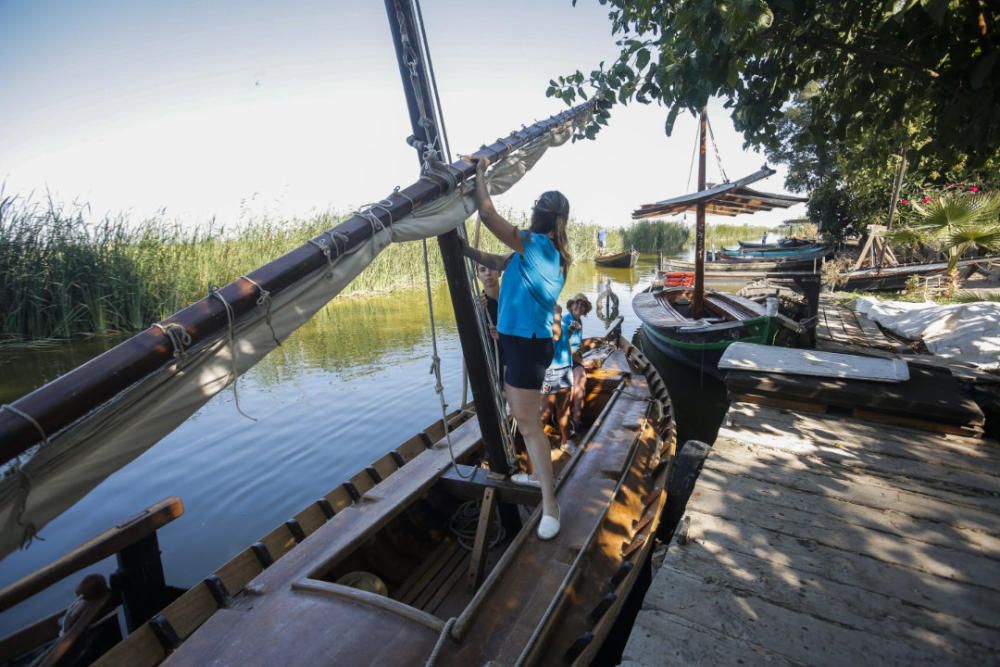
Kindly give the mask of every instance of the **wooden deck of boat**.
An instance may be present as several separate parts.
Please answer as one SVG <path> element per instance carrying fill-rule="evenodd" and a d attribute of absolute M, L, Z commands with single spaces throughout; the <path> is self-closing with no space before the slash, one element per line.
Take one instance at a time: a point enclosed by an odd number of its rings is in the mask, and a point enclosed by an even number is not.
<path fill-rule="evenodd" d="M 997 664 L 1000 646 L 1000 451 L 996 442 L 848 421 L 843 419 L 734 402 L 704 467 L 686 512 L 690 522 L 686 541 L 675 536 L 646 596 L 623 656 L 623 665 L 710 664 L 828 665 Z"/>

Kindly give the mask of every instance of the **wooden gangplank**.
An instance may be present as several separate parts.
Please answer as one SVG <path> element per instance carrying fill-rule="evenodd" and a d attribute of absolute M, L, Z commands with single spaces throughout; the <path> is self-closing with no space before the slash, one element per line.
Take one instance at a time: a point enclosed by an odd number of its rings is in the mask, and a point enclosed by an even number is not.
<path fill-rule="evenodd" d="M 712 449 L 687 508 L 687 540 L 674 538 L 646 596 L 624 653 L 622 665 L 827 665 L 996 664 L 1000 644 L 1000 446 L 995 442 L 926 432 L 734 402 Z"/>

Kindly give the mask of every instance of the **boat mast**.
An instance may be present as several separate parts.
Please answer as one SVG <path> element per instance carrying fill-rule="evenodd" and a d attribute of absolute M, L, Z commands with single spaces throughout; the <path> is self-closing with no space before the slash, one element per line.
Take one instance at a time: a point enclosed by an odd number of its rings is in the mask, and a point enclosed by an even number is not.
<path fill-rule="evenodd" d="M 699 200 L 696 209 L 696 244 L 694 293 L 692 304 L 692 317 L 697 318 L 702 316 L 704 295 L 705 226 L 706 204 L 705 200 Z M 699 156 L 698 179 L 698 191 L 703 193 L 706 188 L 706 142 L 707 120 L 707 107 L 702 107 L 700 114 L 699 129 Z"/>
<path fill-rule="evenodd" d="M 491 471 L 504 475 L 509 474 L 510 470 L 501 435 L 502 421 L 497 409 L 496 391 L 488 370 L 488 354 L 478 330 L 476 306 L 457 229 L 437 237 L 456 318 L 458 332 L 467 368 L 478 420 Z M 426 152 L 438 149 L 443 145 L 428 78 L 428 66 L 421 54 L 417 25 L 410 0 L 384 0 L 408 108 L 413 135 L 407 140 L 417 151 L 418 160 L 424 170 L 427 166 Z"/>

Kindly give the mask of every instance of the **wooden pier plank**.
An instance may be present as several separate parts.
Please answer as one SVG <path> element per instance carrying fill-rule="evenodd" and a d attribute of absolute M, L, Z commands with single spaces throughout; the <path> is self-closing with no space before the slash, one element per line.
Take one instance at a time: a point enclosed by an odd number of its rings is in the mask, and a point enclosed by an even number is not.
<path fill-rule="evenodd" d="M 828 498 L 818 504 L 810 493 L 777 484 L 766 483 L 751 479 L 724 475 L 715 470 L 705 470 L 699 478 L 697 493 L 727 495 L 742 503 L 760 503 L 760 511 L 789 512 L 815 517 L 815 521 L 822 522 L 826 516 L 834 516 L 862 528 L 879 531 L 891 535 L 905 536 L 910 539 L 959 549 L 976 554 L 989 556 L 1000 553 L 1000 537 L 906 514 L 895 510 L 883 509 L 874 512 L 866 506 L 853 503 L 848 497 Z"/>
<path fill-rule="evenodd" d="M 996 443 L 900 428 L 859 425 L 840 416 L 808 414 L 738 403 L 732 406 L 685 512 L 690 521 L 685 545 L 674 539 L 645 599 L 623 657 L 626 665 L 681 664 L 734 664 L 783 664 L 836 665 L 852 663 L 894 665 L 940 662 L 947 664 L 990 664 L 1000 650 L 1000 508 L 997 497 L 1000 466 Z"/>
<path fill-rule="evenodd" d="M 990 470 L 995 474 L 1000 470 L 1000 447 L 990 446 L 979 439 L 959 436 L 941 436 L 930 439 L 913 437 L 912 429 L 844 420 L 832 424 L 829 419 L 796 412 L 766 408 L 753 404 L 735 403 L 730 406 L 723 427 L 732 433 L 728 437 L 743 440 L 754 441 L 765 436 L 773 446 L 799 446 L 828 445 L 848 450 L 869 450 L 868 441 L 876 437 L 879 441 L 878 450 L 881 454 L 913 459 L 924 462 L 977 471 Z"/>
<path fill-rule="evenodd" d="M 723 553 L 706 548 L 701 542 L 694 540 L 680 548 L 672 549 L 665 558 L 664 564 L 684 572 L 692 572 L 731 588 L 738 593 L 757 596 L 784 607 L 795 608 L 818 618 L 859 629 L 892 639 L 902 637 L 915 641 L 928 641 L 931 635 L 945 631 L 941 637 L 931 640 L 951 654 L 970 654 L 1000 651 L 1000 633 L 965 619 L 923 606 L 908 604 L 896 597 L 864 589 L 849 583 L 841 583 L 822 575 L 789 568 L 776 568 L 774 561 L 765 557 L 728 550 Z"/>

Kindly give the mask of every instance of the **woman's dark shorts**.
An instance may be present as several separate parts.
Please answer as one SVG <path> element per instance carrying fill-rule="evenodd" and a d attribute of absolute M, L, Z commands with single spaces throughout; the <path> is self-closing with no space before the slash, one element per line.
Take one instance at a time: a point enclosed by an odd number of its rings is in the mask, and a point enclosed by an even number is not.
<path fill-rule="evenodd" d="M 554 341 L 550 338 L 527 338 L 499 333 L 499 340 L 504 360 L 506 364 L 505 380 L 511 387 L 540 391 L 542 387 L 545 373 L 552 360 L 554 352 Z"/>

